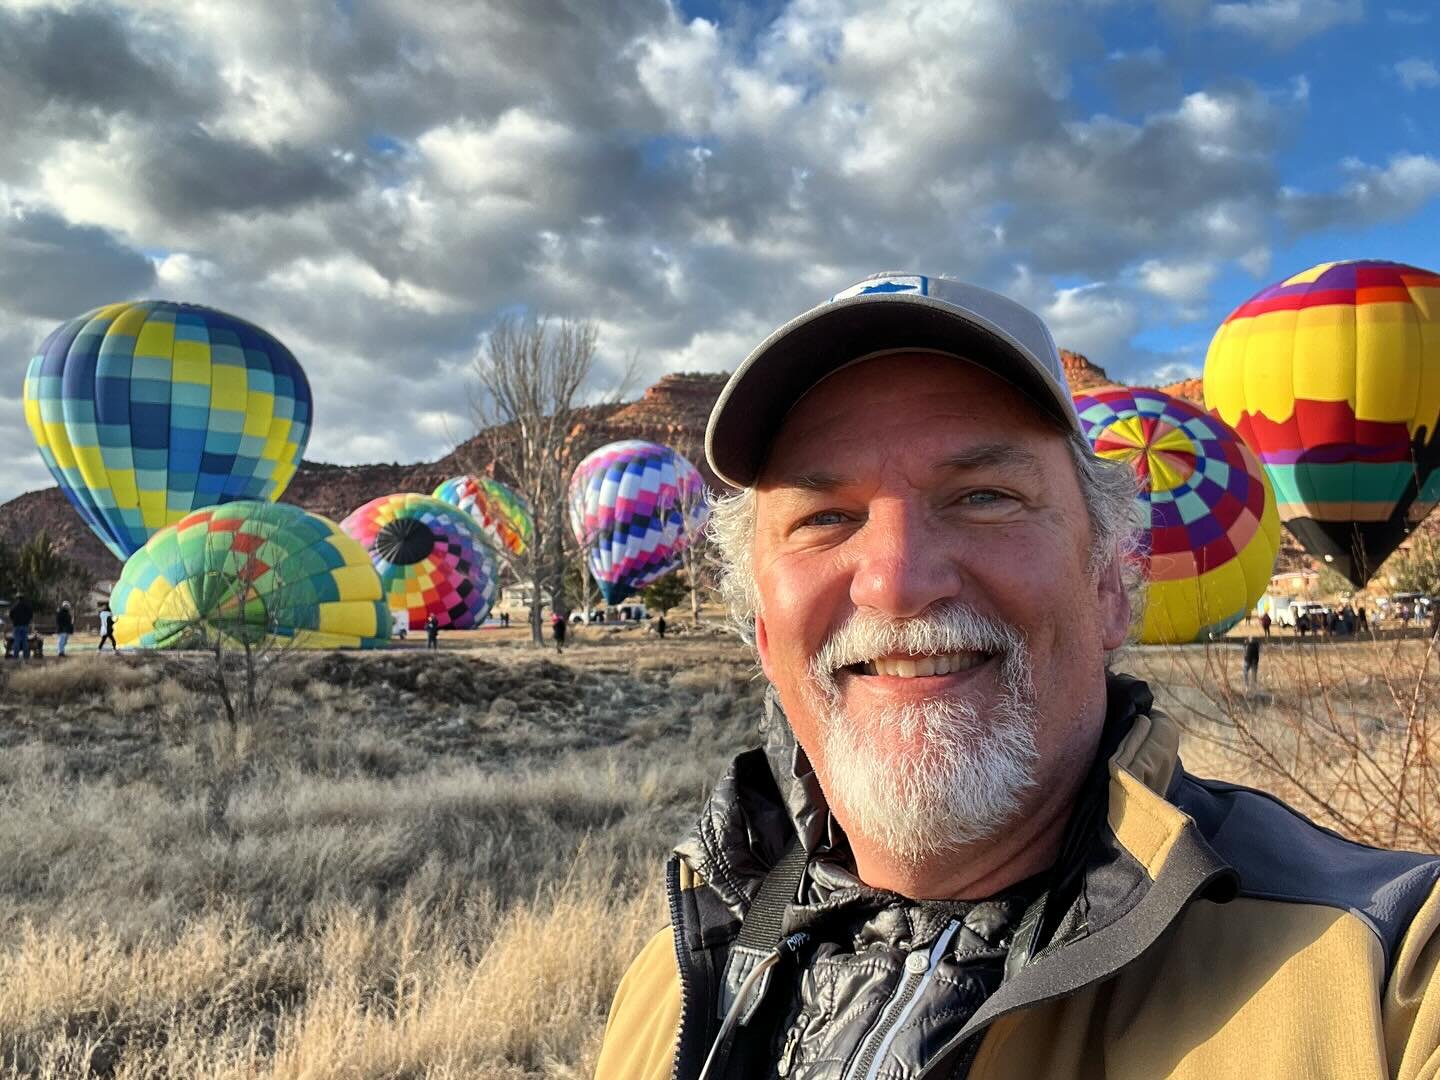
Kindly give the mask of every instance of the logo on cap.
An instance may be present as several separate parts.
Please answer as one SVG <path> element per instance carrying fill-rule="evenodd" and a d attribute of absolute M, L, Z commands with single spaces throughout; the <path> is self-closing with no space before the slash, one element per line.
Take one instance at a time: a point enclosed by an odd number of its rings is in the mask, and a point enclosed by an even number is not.
<path fill-rule="evenodd" d="M 832 302 L 856 296 L 864 295 L 915 292 L 921 295 L 929 295 L 929 280 L 926 276 L 913 275 L 880 277 L 868 279 L 836 294 L 830 298 Z"/>

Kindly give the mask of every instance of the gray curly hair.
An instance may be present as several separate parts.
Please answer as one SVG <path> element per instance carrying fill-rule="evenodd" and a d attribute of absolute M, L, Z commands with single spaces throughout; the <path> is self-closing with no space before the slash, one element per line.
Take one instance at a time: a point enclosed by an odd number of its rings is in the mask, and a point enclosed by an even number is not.
<path fill-rule="evenodd" d="M 1137 509 L 1138 480 L 1128 465 L 1099 458 L 1088 441 L 1076 432 L 1068 434 L 1067 444 L 1087 508 L 1091 529 L 1090 572 L 1096 576 L 1118 562 L 1131 606 L 1133 627 L 1143 614 L 1144 580 L 1136 557 L 1139 532 Z M 716 497 L 712 502 L 707 529 L 719 552 L 717 582 L 734 624 L 745 641 L 753 643 L 755 614 L 760 604 L 752 560 L 756 526 L 756 489 L 747 487 L 736 493 Z"/>

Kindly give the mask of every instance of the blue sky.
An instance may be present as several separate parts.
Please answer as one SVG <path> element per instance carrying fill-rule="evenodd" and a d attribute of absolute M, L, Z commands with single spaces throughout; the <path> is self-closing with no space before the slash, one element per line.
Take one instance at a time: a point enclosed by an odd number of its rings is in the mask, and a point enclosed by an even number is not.
<path fill-rule="evenodd" d="M 59 321 L 115 298 L 157 296 L 212 304 L 252 319 L 284 339 L 306 367 L 318 398 L 310 458 L 343 462 L 433 459 L 469 431 L 467 368 L 496 317 L 521 310 L 596 321 L 606 376 L 633 354 L 646 381 L 673 370 L 731 370 L 773 326 L 874 270 L 952 273 L 1011 294 L 1044 314 L 1061 345 L 1084 353 L 1119 380 L 1153 384 L 1198 373 L 1211 332 L 1228 311 L 1268 283 L 1320 261 L 1364 256 L 1440 266 L 1440 16 L 1426 0 L 888 0 L 682 0 L 434 0 L 426 5 L 330 0 L 148 0 L 131 4 L 0 0 L 0 118 L 9 139 L 0 163 L 0 341 L 14 376 L 0 385 L 0 440 L 25 447 L 20 378 L 33 346 Z M 0 475 L 0 499 L 49 483 L 37 454 Z"/>

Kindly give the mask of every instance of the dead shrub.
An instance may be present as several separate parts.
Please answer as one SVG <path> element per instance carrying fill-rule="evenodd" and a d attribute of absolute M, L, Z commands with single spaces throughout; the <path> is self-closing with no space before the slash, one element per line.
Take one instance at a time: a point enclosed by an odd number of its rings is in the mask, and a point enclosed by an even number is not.
<path fill-rule="evenodd" d="M 1440 763 L 1431 747 L 1439 732 L 1434 703 L 1440 695 L 1440 672 L 1436 660 L 1437 639 L 1430 640 L 1289 643 L 1263 651 L 1261 687 L 1248 692 L 1239 679 L 1240 649 L 1224 645 L 1134 653 L 1129 659 L 1159 688 L 1159 702 L 1179 721 L 1186 736 L 1186 767 L 1270 790 L 1318 821 L 1362 843 L 1440 852 Z"/>
<path fill-rule="evenodd" d="M 117 657 L 95 655 L 67 658 L 62 662 L 29 663 L 11 674 L 7 686 L 8 691 L 38 702 L 75 704 L 104 695 L 111 690 L 134 690 L 148 684 L 153 676 L 142 668 Z"/>

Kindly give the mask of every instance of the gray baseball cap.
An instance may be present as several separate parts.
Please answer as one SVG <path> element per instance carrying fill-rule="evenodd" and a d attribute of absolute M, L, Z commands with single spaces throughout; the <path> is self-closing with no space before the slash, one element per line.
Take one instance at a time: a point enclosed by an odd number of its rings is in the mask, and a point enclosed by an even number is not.
<path fill-rule="evenodd" d="M 1057 348 L 1047 327 L 1037 314 L 1000 294 L 950 278 L 900 273 L 873 276 L 848 288 L 782 326 L 757 347 L 731 376 L 710 413 L 705 448 L 711 469 L 722 481 L 737 487 L 752 486 L 763 466 L 772 440 L 793 406 L 821 380 L 852 363 L 897 351 L 929 351 L 945 353 L 981 366 L 1016 386 L 1067 430 L 1080 433 L 1080 426 Z"/>

